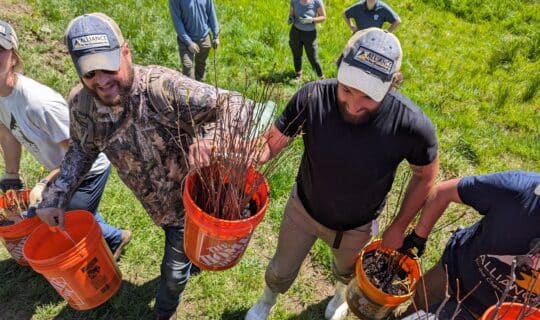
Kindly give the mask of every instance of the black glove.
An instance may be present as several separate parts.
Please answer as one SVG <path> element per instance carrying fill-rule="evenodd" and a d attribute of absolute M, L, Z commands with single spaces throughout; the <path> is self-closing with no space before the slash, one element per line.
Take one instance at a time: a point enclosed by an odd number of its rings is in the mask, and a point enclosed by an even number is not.
<path fill-rule="evenodd" d="M 17 178 L 13 179 L 9 179 L 8 178 L 0 180 L 0 188 L 4 193 L 9 190 L 11 189 L 18 190 L 22 189 L 24 186 L 21 180 Z"/>
<path fill-rule="evenodd" d="M 417 257 L 419 258 L 424 254 L 427 238 L 423 238 L 417 235 L 413 230 L 410 234 L 405 237 L 402 247 L 398 249 L 398 252 L 405 254 L 413 258 Z"/>

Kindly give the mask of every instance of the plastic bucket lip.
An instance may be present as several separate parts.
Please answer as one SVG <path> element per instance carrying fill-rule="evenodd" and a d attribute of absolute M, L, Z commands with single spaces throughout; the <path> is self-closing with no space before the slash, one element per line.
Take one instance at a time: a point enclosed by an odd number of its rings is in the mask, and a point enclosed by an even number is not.
<path fill-rule="evenodd" d="M 12 225 L 6 226 L 0 226 L 0 237 L 4 236 L 14 238 L 23 236 L 27 233 L 22 230 L 33 225 L 36 220 L 33 218 L 40 219 L 36 217 L 24 219 L 17 223 Z M 28 204 L 29 194 L 31 190 L 29 189 L 25 189 L 19 192 L 22 198 L 22 200 Z M 7 204 L 6 203 L 6 198 L 5 194 L 0 194 L 0 209 L 5 209 Z"/>
<path fill-rule="evenodd" d="M 503 302 L 494 320 L 507 320 L 516 319 L 519 314 L 522 308 L 527 307 L 526 317 L 522 318 L 525 320 L 540 320 L 540 309 L 532 306 L 525 306 L 521 303 L 513 302 Z M 481 317 L 480 320 L 491 320 L 493 313 L 496 309 L 497 305 L 493 305 L 487 309 Z"/>
<path fill-rule="evenodd" d="M 90 224 L 88 231 L 81 240 L 77 241 L 73 247 L 53 257 L 36 259 L 31 255 L 36 251 L 31 249 L 35 237 L 43 238 L 43 234 L 51 232 L 49 226 L 45 224 L 41 225 L 35 229 L 26 241 L 23 250 L 24 257 L 33 267 L 37 267 L 40 270 L 47 270 L 50 268 L 61 270 L 62 269 L 67 269 L 71 266 L 71 262 L 80 258 L 89 256 L 90 254 L 97 244 L 97 242 L 88 240 L 87 238 L 95 224 L 95 220 L 90 212 L 83 210 L 74 210 L 66 213 L 66 215 L 74 216 L 83 212 L 88 214 L 77 217 L 78 219 L 87 221 L 86 223 Z M 62 266 L 57 265 L 59 261 L 62 261 Z M 64 232 L 59 230 L 58 230 L 55 232 Z"/>
<path fill-rule="evenodd" d="M 378 250 L 388 253 L 394 252 L 394 250 L 381 248 L 380 247 L 382 240 L 379 239 L 372 242 L 363 249 L 359 255 L 356 264 L 357 284 L 359 288 L 367 290 L 363 293 L 373 301 L 383 306 L 387 305 L 396 306 L 402 303 L 411 297 L 414 293 L 420 273 L 420 268 L 417 261 L 404 254 L 400 259 L 399 264 L 407 274 L 409 279 L 412 277 L 414 281 L 411 285 L 411 289 L 409 293 L 404 295 L 392 295 L 384 292 L 372 284 L 367 277 L 363 269 L 363 257 L 365 253 Z"/>

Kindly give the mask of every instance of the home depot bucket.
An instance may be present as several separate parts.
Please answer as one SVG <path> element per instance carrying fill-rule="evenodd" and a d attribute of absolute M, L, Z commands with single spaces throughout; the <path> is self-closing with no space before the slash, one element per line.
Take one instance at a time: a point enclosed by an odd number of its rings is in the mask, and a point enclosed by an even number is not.
<path fill-rule="evenodd" d="M 513 320 L 517 319 L 530 320 L 540 320 L 540 309 L 530 306 L 524 306 L 523 304 L 519 303 L 503 302 L 498 310 L 496 305 L 492 306 L 486 310 L 480 319 L 483 320 Z M 496 313 L 495 317 L 492 316 Z"/>
<path fill-rule="evenodd" d="M 32 231 L 43 222 L 37 217 L 31 217 L 33 218 L 24 219 L 17 223 L 12 225 L 4 226 L 0 227 L 0 239 L 13 259 L 20 265 L 25 266 L 28 264 L 23 255 L 23 247 L 25 242 Z M 0 209 L 6 209 L 8 206 L 15 205 L 13 202 L 14 200 L 4 194 L 0 195 Z M 28 207 L 28 198 L 30 190 L 24 190 L 17 193 L 17 201 L 25 203 L 24 207 Z"/>
<path fill-rule="evenodd" d="M 79 210 L 75 210 L 65 213 L 65 231 L 43 224 L 36 228 L 26 241 L 23 251 L 25 258 L 35 271 L 42 274 L 57 291 L 75 310 L 86 310 L 98 306 L 107 301 L 119 288 L 121 284 L 121 274 L 102 235 L 100 227 L 90 212 Z"/>
<path fill-rule="evenodd" d="M 380 248 L 381 240 L 377 240 L 365 247 L 359 255 L 356 262 L 356 281 L 353 279 L 349 284 L 347 290 L 347 301 L 349 308 L 358 318 L 363 319 L 375 320 L 387 318 L 396 307 L 410 298 L 414 293 L 416 284 L 420 277 L 420 268 L 417 261 L 405 255 L 400 255 L 398 265 L 407 275 L 408 283 L 410 283 L 410 288 L 408 293 L 404 295 L 393 295 L 386 293 L 372 284 L 368 278 L 363 268 L 364 254 L 377 250 L 390 254 L 396 254 L 393 250 Z"/>
<path fill-rule="evenodd" d="M 230 268 L 237 264 L 241 258 L 250 240 L 253 231 L 263 218 L 269 201 L 269 187 L 265 178 L 259 173 L 252 169 L 246 174 L 245 194 L 253 193 L 253 199 L 256 204 L 257 212 L 248 218 L 240 220 L 226 220 L 213 217 L 202 210 L 195 202 L 192 196 L 196 190 L 198 182 L 198 177 L 196 173 L 189 174 L 186 179 L 183 194 L 183 201 L 186 215 L 185 220 L 184 248 L 187 256 L 195 265 L 204 270 L 220 271 Z M 250 190 L 254 185 L 258 189 L 254 192 Z"/>

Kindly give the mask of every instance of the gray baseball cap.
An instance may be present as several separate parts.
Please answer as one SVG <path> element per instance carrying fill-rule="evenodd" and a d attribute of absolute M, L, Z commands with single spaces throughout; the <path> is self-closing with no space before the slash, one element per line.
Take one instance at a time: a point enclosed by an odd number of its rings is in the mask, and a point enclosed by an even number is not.
<path fill-rule="evenodd" d="M 392 83 L 394 74 L 400 70 L 403 55 L 400 43 L 397 37 L 391 33 L 378 28 L 368 28 L 355 33 L 349 40 L 343 51 L 343 59 L 338 70 L 337 80 L 341 83 L 361 91 L 377 102 L 381 101 L 388 91 Z"/>
<path fill-rule="evenodd" d="M 118 25 L 109 17 L 102 13 L 91 13 L 82 15 L 71 20 L 65 32 L 64 39 L 78 74 L 81 76 L 91 71 L 98 70 L 117 71 L 120 67 L 120 55 L 121 47 L 124 43 L 124 39 Z"/>
<path fill-rule="evenodd" d="M 17 50 L 18 48 L 18 40 L 16 34 L 14 30 L 10 24 L 2 20 L 0 20 L 0 46 L 8 50 L 13 49 Z"/>

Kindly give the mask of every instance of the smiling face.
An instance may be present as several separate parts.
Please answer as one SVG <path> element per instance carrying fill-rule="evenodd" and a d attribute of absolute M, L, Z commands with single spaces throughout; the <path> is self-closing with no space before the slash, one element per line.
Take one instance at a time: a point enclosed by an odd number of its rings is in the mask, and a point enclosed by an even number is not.
<path fill-rule="evenodd" d="M 88 92 L 101 102 L 104 106 L 118 106 L 121 102 L 121 98 L 129 93 L 133 82 L 134 74 L 129 47 L 125 43 L 121 50 L 120 65 L 119 69 L 115 71 L 99 70 L 94 70 L 84 74 L 81 78 L 82 83 Z"/>
<path fill-rule="evenodd" d="M 353 124 L 364 124 L 369 122 L 372 118 L 374 114 L 378 109 L 380 105 L 380 102 L 376 102 L 364 93 L 358 90 L 340 83 L 338 83 L 337 95 L 338 105 L 343 118 L 347 122 Z"/>

